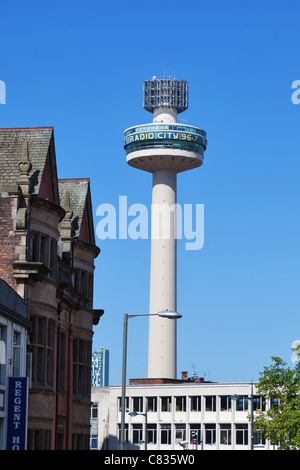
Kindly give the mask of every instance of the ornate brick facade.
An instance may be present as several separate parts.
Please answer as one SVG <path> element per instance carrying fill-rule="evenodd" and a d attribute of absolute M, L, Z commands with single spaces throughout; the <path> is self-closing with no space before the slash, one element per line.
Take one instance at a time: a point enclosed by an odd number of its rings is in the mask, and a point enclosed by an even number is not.
<path fill-rule="evenodd" d="M 6 281 L 26 301 L 31 328 L 28 349 L 28 366 L 31 382 L 29 397 L 28 436 L 28 449 L 89 449 L 91 365 L 93 326 L 98 323 L 103 311 L 93 309 L 93 284 L 94 262 L 100 251 L 95 243 L 89 179 L 58 180 L 57 175 L 53 128 L 30 128 L 26 129 L 0 129 L 0 278 Z"/>

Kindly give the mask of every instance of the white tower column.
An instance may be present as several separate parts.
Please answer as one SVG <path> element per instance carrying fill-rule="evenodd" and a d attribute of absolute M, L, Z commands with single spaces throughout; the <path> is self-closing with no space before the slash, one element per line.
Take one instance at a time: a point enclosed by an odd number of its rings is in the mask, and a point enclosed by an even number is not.
<path fill-rule="evenodd" d="M 158 170 L 153 172 L 152 206 L 151 221 L 151 262 L 150 285 L 150 302 L 149 313 L 155 313 L 168 310 L 176 313 L 176 206 L 176 182 L 177 176 L 176 172 L 168 170 Z M 176 320 L 163 318 L 156 316 L 150 316 L 149 324 L 148 378 L 176 378 Z"/>
<path fill-rule="evenodd" d="M 149 317 L 148 379 L 176 379 L 177 359 L 176 343 L 177 339 L 176 328 L 177 320 L 164 318 L 157 315 L 161 311 L 177 312 L 176 297 L 176 186 L 177 173 L 197 168 L 202 165 L 207 144 L 206 133 L 203 129 L 190 125 L 177 122 L 177 115 L 188 109 L 188 84 L 185 80 L 167 79 L 159 79 L 155 77 L 151 80 L 145 80 L 143 87 L 143 108 L 153 114 L 153 122 L 131 127 L 124 131 L 124 146 L 127 163 L 133 167 L 153 174 L 151 229 L 151 262 L 150 285 L 150 299 L 149 314 L 155 314 Z"/>

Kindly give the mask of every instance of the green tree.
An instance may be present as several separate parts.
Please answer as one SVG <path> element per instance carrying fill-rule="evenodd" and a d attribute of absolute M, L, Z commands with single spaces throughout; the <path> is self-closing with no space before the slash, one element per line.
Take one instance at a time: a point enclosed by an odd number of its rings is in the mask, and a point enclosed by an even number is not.
<path fill-rule="evenodd" d="M 300 364 L 296 364 L 292 370 L 280 357 L 272 357 L 272 363 L 270 367 L 265 367 L 260 377 L 257 387 L 257 391 L 265 400 L 269 399 L 271 403 L 271 407 L 266 411 L 256 411 L 254 421 L 254 431 L 259 432 L 262 438 L 270 439 L 271 443 L 277 445 L 279 450 L 300 450 Z"/>

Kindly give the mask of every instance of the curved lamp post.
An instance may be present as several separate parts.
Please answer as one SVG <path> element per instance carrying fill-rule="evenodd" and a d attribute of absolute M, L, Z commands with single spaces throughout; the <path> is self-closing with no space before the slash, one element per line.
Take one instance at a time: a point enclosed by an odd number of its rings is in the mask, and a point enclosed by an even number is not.
<path fill-rule="evenodd" d="M 179 313 L 166 310 L 167 311 L 162 311 L 155 314 L 148 314 L 150 313 L 143 314 L 124 314 L 123 340 L 123 347 L 122 370 L 122 386 L 121 409 L 121 425 L 120 448 L 122 450 L 124 450 L 125 438 L 125 406 L 126 384 L 126 376 L 127 354 L 127 337 L 128 323 L 128 319 L 139 316 L 159 316 L 165 318 L 176 320 L 183 316 Z M 146 433 L 147 435 L 147 428 Z"/>

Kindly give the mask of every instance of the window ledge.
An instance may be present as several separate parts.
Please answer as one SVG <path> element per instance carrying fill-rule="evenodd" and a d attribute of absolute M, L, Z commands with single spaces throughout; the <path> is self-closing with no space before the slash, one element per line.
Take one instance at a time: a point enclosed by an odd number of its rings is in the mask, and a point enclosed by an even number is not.
<path fill-rule="evenodd" d="M 31 276 L 45 277 L 46 275 L 50 273 L 50 270 L 44 263 L 40 262 L 31 262 L 21 261 L 17 261 L 13 263 L 13 269 L 14 277 L 17 278 L 28 278 Z"/>

